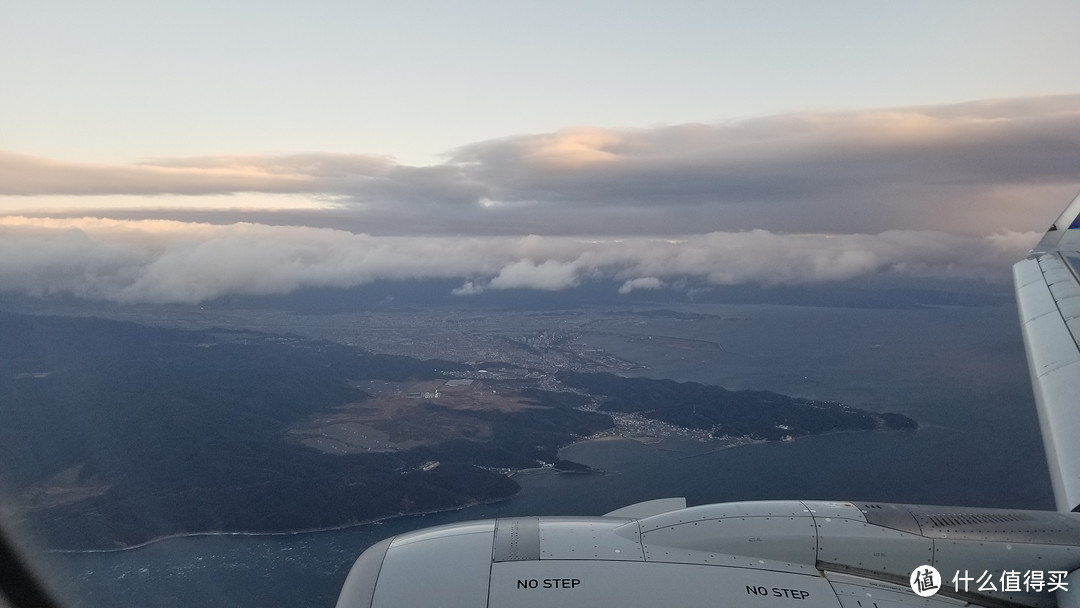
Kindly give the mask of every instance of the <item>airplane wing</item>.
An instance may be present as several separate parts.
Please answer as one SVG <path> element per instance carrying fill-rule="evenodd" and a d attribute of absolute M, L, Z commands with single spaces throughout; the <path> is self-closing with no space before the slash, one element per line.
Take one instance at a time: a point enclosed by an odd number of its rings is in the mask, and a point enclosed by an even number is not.
<path fill-rule="evenodd" d="M 495 608 L 633 606 L 731 606 L 742 608 L 1080 608 L 1080 483 L 1080 253 L 1080 199 L 1075 199 L 1027 258 L 1014 266 L 1017 298 L 1033 384 L 1059 512 L 853 502 L 785 501 L 743 502 L 686 507 L 680 498 L 631 505 L 602 517 L 515 517 L 440 526 L 387 539 L 364 551 L 350 571 L 338 601 L 338 608 L 402 608 L 472 606 Z"/>
<path fill-rule="evenodd" d="M 1062 511 L 1080 511 L 1080 347 L 1080 238 L 1080 196 L 1077 196 L 1052 226 L 1028 257 L 1014 266 L 1014 276 L 1019 312 L 1041 429 L 1057 508 Z"/>

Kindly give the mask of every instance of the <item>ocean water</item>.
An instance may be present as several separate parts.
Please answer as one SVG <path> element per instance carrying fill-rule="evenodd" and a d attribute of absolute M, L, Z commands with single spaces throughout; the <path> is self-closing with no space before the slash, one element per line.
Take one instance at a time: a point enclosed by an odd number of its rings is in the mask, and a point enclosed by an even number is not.
<path fill-rule="evenodd" d="M 332 606 L 349 568 L 361 550 L 385 537 L 418 528 L 461 520 L 521 515 L 598 515 L 633 502 L 669 496 L 685 496 L 690 504 L 736 500 L 801 499 L 859 500 L 1048 509 L 1053 505 L 1013 307 L 901 310 L 850 310 L 760 306 L 686 308 L 720 317 L 694 321 L 648 318 L 614 319 L 582 338 L 591 345 L 646 365 L 637 374 L 842 401 L 871 410 L 903 412 L 923 424 L 916 432 L 839 433 L 784 443 L 761 443 L 720 450 L 720 444 L 668 439 L 653 444 L 621 439 L 588 440 L 564 448 L 563 457 L 605 470 L 605 475 L 560 475 L 549 470 L 517 475 L 523 491 L 511 500 L 447 513 L 396 518 L 381 523 L 340 530 L 286 535 L 228 535 L 173 538 L 135 549 L 103 553 L 40 553 L 54 583 L 75 606 Z"/>

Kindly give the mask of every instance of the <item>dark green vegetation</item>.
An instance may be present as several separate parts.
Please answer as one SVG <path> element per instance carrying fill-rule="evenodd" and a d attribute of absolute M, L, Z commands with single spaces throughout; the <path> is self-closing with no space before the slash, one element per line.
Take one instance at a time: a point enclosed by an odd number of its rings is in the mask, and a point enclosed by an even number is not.
<path fill-rule="evenodd" d="M 340 525 L 403 512 L 449 508 L 475 501 L 502 499 L 519 489 L 510 478 L 471 466 L 475 462 L 496 466 L 536 465 L 518 456 L 517 445 L 552 443 L 549 453 L 570 440 L 580 421 L 554 417 L 535 433 L 527 432 L 532 423 L 505 422 L 515 433 L 506 446 L 481 444 L 476 454 L 459 445 L 386 454 L 331 456 L 285 441 L 283 428 L 319 410 L 366 398 L 348 380 L 438 378 L 440 370 L 462 369 L 458 364 L 363 354 L 343 346 L 248 333 L 165 330 L 99 320 L 0 315 L 0 458 L 3 484 L 22 515 L 56 547 L 103 547 L 133 544 L 158 536 L 193 531 L 277 531 Z M 436 469 L 421 471 L 421 465 L 430 459 L 445 459 Z"/>
<path fill-rule="evenodd" d="M 640 378 L 624 378 L 608 374 L 591 374 L 564 372 L 558 376 L 563 383 L 607 398 L 600 407 L 602 411 L 633 413 L 678 426 L 710 430 L 715 437 L 727 436 L 771 440 L 843 430 L 866 430 L 884 427 L 898 429 L 915 429 L 919 425 L 907 417 L 896 413 L 875 414 L 838 403 L 796 398 L 768 391 L 730 391 L 721 387 L 689 382 Z"/>
<path fill-rule="evenodd" d="M 298 444 L 286 432 L 290 426 L 343 405 L 371 398 L 356 385 L 369 379 L 398 382 L 441 379 L 446 371 L 469 372 L 470 367 L 454 362 L 369 354 L 341 345 L 292 337 L 229 330 L 195 331 L 155 328 L 91 318 L 0 315 L 0 483 L 15 516 L 55 548 L 103 548 L 127 546 L 170 534 L 212 531 L 283 531 L 338 526 L 398 514 L 451 508 L 510 497 L 519 489 L 515 481 L 491 469 L 530 468 L 543 461 L 569 472 L 587 468 L 558 458 L 559 447 L 612 426 L 610 415 L 578 408 L 602 398 L 602 410 L 632 412 L 681 426 L 715 429 L 715 434 L 772 438 L 837 430 L 916 426 L 907 417 L 890 414 L 878 416 L 836 404 L 792 398 L 769 392 L 731 392 L 719 387 L 598 374 L 561 373 L 562 382 L 594 395 L 545 391 L 509 380 L 498 389 L 530 407 L 512 410 L 452 408 L 433 402 L 415 404 L 422 411 L 479 419 L 492 429 L 485 441 L 461 437 L 393 452 L 330 455 Z"/>

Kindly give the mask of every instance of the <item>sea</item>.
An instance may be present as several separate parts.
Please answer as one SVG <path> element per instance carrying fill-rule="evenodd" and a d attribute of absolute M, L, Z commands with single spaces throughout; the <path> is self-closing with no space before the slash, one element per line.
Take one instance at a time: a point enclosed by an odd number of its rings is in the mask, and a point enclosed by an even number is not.
<path fill-rule="evenodd" d="M 681 495 L 692 505 L 712 502 L 781 499 L 858 500 L 1052 510 L 1053 504 L 1015 309 L 1012 305 L 899 309 L 851 309 L 753 305 L 738 306 L 688 305 L 678 309 L 693 317 L 631 316 L 596 326 L 581 338 L 588 346 L 643 365 L 631 374 L 840 401 L 867 410 L 900 412 L 920 422 L 919 431 L 843 432 L 782 442 L 758 443 L 737 446 L 672 437 L 643 440 L 613 437 L 588 439 L 563 448 L 562 457 L 602 470 L 604 474 L 578 475 L 541 470 L 516 474 L 522 492 L 509 500 L 442 513 L 405 516 L 343 529 L 276 535 L 216 534 L 169 538 L 136 548 L 103 552 L 57 552 L 38 547 L 32 554 L 62 598 L 72 606 L 112 608 L 127 606 L 331 607 L 354 560 L 365 548 L 386 537 L 424 527 L 466 520 L 529 515 L 599 515 L 634 502 Z"/>

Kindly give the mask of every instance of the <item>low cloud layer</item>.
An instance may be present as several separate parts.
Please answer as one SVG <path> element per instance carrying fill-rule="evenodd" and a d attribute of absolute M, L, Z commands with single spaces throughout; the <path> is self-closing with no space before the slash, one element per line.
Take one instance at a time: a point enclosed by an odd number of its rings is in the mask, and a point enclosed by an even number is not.
<path fill-rule="evenodd" d="M 144 210 L 98 213 L 119 218 L 162 218 L 229 223 L 239 220 L 338 227 L 378 235 L 460 234 L 473 235 L 669 235 L 763 229 L 773 232 L 875 233 L 890 230 L 934 230 L 973 235 L 1004 231 L 1041 230 L 1080 186 L 1080 95 L 875 110 L 792 114 L 713 124 L 691 124 L 639 129 L 578 128 L 471 143 L 450 152 L 443 164 L 427 167 L 403 166 L 386 157 L 319 153 L 275 156 L 224 156 L 156 159 L 133 165 L 92 165 L 0 153 L 0 195 L 8 195 L 8 207 L 26 213 L 36 195 L 153 195 Z M 254 193 L 299 193 L 328 202 L 325 210 L 277 214 L 172 208 L 170 196 Z"/>
<path fill-rule="evenodd" d="M 478 142 L 453 149 L 439 166 L 410 167 L 381 156 L 314 153 L 270 156 L 218 156 L 154 159 L 131 165 L 86 164 L 0 153 L 0 230 L 0 291 L 34 295 L 67 294 L 95 300 L 137 303 L 196 303 L 231 294 L 280 294 L 307 287 L 353 287 L 381 279 L 435 278 L 460 280 L 454 293 L 464 298 L 487 291 L 511 289 L 562 290 L 596 280 L 614 281 L 622 294 L 686 283 L 787 285 L 839 281 L 882 274 L 1008 280 L 1008 270 L 1080 188 L 1080 95 L 879 110 L 793 114 L 714 124 L 693 124 L 637 129 L 578 128 Z M 239 198 L 253 194 L 317 201 L 306 208 L 263 210 L 186 205 L 193 199 Z M 126 196 L 124 208 L 86 210 L 77 201 Z M 61 210 L 56 198 L 72 202 Z"/>
<path fill-rule="evenodd" d="M 357 234 L 341 230 L 249 224 L 217 225 L 162 221 L 134 221 L 0 217 L 0 290 L 35 296 L 62 294 L 88 299 L 124 303 L 196 303 L 231 294 L 281 294 L 307 287 L 351 287 L 381 279 L 452 278 L 462 282 L 456 293 L 464 298 L 487 290 L 516 289 L 560 290 L 598 279 L 621 281 L 620 293 L 663 287 L 668 281 L 690 279 L 714 285 L 753 283 L 765 285 L 815 284 L 883 274 L 1006 280 L 1008 267 L 1036 240 L 1037 234 L 1003 233 L 988 237 L 959 236 L 935 231 L 889 231 L 877 234 L 817 235 L 784 235 L 762 230 L 697 234 L 675 239 L 628 238 L 615 240 L 541 236 L 515 237 L 392 237 Z"/>

